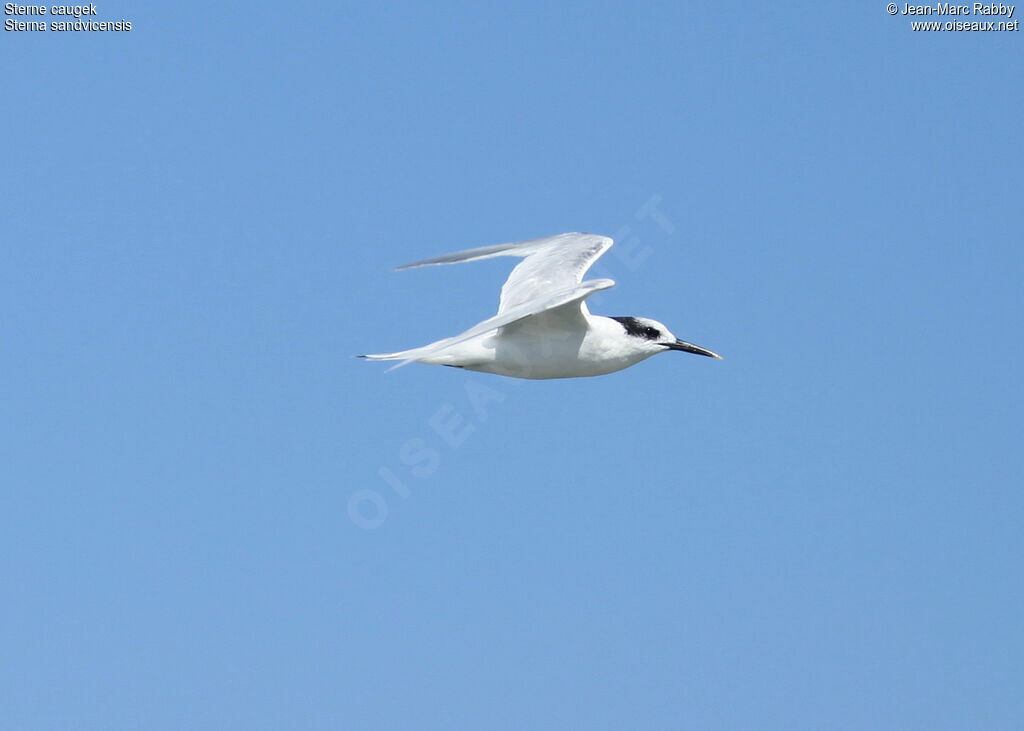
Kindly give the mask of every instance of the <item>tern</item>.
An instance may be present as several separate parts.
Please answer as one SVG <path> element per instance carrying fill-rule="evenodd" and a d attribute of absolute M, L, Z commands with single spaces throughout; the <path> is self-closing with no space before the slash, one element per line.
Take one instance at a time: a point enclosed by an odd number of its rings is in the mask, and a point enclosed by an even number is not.
<path fill-rule="evenodd" d="M 398 352 L 358 356 L 373 361 L 400 361 L 391 370 L 413 362 L 454 367 L 523 379 L 552 379 L 597 376 L 619 371 L 660 353 L 676 350 L 720 359 L 716 353 L 675 337 L 663 324 L 652 319 L 637 317 L 607 317 L 590 314 L 585 299 L 616 284 L 612 279 L 583 280 L 584 273 L 615 243 L 610 237 L 581 233 L 565 233 L 549 237 L 471 249 L 401 266 L 398 270 L 508 256 L 522 258 L 503 285 L 497 314 L 458 335 L 417 348 Z"/>

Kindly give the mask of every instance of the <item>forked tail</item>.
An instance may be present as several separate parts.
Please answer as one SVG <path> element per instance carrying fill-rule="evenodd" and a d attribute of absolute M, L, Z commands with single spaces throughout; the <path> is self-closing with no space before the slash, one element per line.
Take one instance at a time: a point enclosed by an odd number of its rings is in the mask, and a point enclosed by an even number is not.
<path fill-rule="evenodd" d="M 445 343 L 451 339 L 446 339 L 420 347 L 391 353 L 358 355 L 356 357 L 367 360 L 374 361 L 389 361 L 393 360 L 402 361 L 386 370 L 390 371 L 415 361 L 428 354 L 432 354 L 436 347 Z"/>
<path fill-rule="evenodd" d="M 402 360 L 410 358 L 415 358 L 416 354 L 419 348 L 391 353 L 375 354 L 365 354 L 357 355 L 356 357 L 372 361 Z"/>

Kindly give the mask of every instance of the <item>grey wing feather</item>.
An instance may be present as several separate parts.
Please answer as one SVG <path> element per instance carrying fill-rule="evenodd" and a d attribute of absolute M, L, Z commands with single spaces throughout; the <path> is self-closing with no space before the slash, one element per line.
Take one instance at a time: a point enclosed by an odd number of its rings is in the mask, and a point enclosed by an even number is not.
<path fill-rule="evenodd" d="M 529 252 L 521 252 L 516 250 L 540 240 L 486 246 L 462 251 L 427 259 L 396 267 L 394 270 L 398 271 L 428 266 L 458 263 L 471 261 L 499 256 L 526 256 Z"/>
<path fill-rule="evenodd" d="M 580 283 L 585 272 L 614 242 L 608 237 L 582 233 L 563 233 L 555 236 L 472 249 L 415 262 L 397 268 L 401 270 L 425 266 L 459 263 L 501 256 L 514 256 L 524 258 L 513 270 L 502 288 L 499 313 L 504 313 L 519 305 L 552 291 L 562 290 L 571 285 Z"/>

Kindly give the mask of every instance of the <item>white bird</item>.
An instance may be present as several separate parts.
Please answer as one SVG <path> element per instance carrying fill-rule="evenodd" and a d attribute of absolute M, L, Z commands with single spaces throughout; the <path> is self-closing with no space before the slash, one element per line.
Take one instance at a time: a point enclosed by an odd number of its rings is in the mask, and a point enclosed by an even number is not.
<path fill-rule="evenodd" d="M 417 348 L 398 352 L 359 356 L 371 360 L 398 360 L 396 368 L 411 362 L 443 365 L 525 379 L 547 379 L 598 376 L 622 370 L 658 353 L 676 350 L 720 359 L 714 352 L 676 338 L 664 325 L 652 319 L 632 317 L 604 317 L 591 314 L 584 300 L 616 283 L 610 279 L 582 280 L 584 274 L 614 243 L 610 237 L 580 233 L 565 233 L 550 237 L 467 250 L 401 266 L 399 270 L 424 266 L 456 263 L 500 256 L 522 257 L 502 287 L 498 313 L 458 335 Z"/>

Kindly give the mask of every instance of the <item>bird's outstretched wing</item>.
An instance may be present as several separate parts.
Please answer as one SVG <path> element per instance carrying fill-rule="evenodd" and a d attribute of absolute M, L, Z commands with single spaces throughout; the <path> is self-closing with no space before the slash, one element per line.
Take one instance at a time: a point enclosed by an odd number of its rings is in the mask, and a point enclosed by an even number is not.
<path fill-rule="evenodd" d="M 447 348 L 538 314 L 563 306 L 580 303 L 595 292 L 614 286 L 614 281 L 609 279 L 597 279 L 575 284 L 563 289 L 545 293 L 527 301 L 508 308 L 495 316 L 481 322 L 458 335 L 438 341 L 422 347 L 394 353 L 360 356 L 370 360 L 401 360 L 391 370 L 415 361 L 435 355 Z"/>
<path fill-rule="evenodd" d="M 555 236 L 519 242 L 476 248 L 416 262 L 396 268 L 402 270 L 424 266 L 457 263 L 500 256 L 512 256 L 524 258 L 513 270 L 502 288 L 498 314 L 503 314 L 527 302 L 581 283 L 583 275 L 599 257 L 613 245 L 613 239 L 604 236 L 581 233 L 564 233 Z"/>

